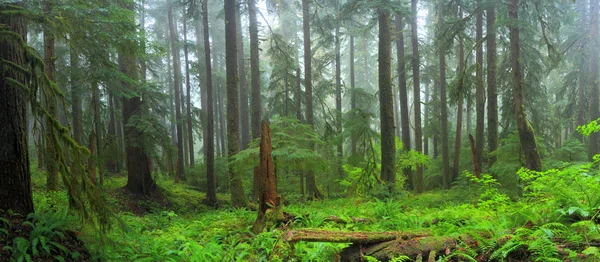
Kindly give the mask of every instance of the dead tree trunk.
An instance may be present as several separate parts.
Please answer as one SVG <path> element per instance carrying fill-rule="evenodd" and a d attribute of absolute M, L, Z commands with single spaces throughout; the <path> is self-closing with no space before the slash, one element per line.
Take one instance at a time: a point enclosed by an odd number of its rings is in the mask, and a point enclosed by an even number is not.
<path fill-rule="evenodd" d="M 262 232 L 268 222 L 272 222 L 275 220 L 283 220 L 283 214 L 279 197 L 277 191 L 277 182 L 272 155 L 271 132 L 268 120 L 263 120 L 261 129 L 262 133 L 261 136 L 259 160 L 260 161 L 258 171 L 255 167 L 255 178 L 258 173 L 258 180 L 259 184 L 258 189 L 258 197 L 259 201 L 258 206 L 258 217 L 252 229 L 253 233 L 258 233 Z"/>

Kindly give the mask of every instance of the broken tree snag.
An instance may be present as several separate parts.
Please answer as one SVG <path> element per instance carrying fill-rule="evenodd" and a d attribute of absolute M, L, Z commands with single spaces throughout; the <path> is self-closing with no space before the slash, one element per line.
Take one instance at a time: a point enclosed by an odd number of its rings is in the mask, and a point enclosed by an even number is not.
<path fill-rule="evenodd" d="M 416 237 L 404 240 L 400 239 L 372 244 L 355 243 L 343 250 L 340 255 L 340 261 L 363 261 L 365 255 L 378 259 L 380 261 L 387 261 L 395 257 L 403 255 L 415 260 L 419 257 L 425 259 L 429 258 L 430 261 L 434 261 L 437 256 L 450 254 L 451 250 L 456 249 L 459 244 L 459 240 L 455 237 L 440 236 L 440 237 L 429 236 L 427 237 Z M 476 245 L 476 242 L 469 244 L 472 240 L 466 243 L 470 245 L 472 244 Z"/>
<path fill-rule="evenodd" d="M 268 120 L 263 120 L 262 122 L 259 160 L 258 177 L 258 216 L 253 226 L 252 231 L 257 234 L 263 231 L 263 230 L 269 221 L 270 223 L 283 220 L 284 218 L 280 199 L 277 192 L 276 176 L 275 175 L 272 154 L 271 132 Z"/>
<path fill-rule="evenodd" d="M 469 136 L 469 141 L 472 154 L 472 158 L 474 170 L 474 175 L 478 178 L 480 178 L 481 172 L 481 170 L 480 163 L 478 163 L 478 159 L 476 153 L 474 139 L 472 135 L 470 133 Z"/>

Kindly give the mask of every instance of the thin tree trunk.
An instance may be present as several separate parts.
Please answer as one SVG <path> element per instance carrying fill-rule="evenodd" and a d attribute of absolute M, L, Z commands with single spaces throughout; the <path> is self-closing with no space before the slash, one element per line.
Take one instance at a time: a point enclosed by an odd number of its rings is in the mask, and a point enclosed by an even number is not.
<path fill-rule="evenodd" d="M 435 97 L 430 95 L 429 86 L 430 84 L 426 81 L 424 91 L 424 105 L 425 103 L 424 110 L 424 126 L 425 130 L 433 129 L 433 137 L 432 141 L 433 147 L 433 158 L 437 158 L 438 153 L 437 148 L 438 150 L 438 142 L 436 134 L 437 130 L 429 127 L 430 125 L 430 118 L 429 114 L 432 100 L 433 100 L 435 104 Z M 423 152 L 425 155 L 429 155 L 429 143 L 430 137 L 426 135 L 423 138 Z M 439 80 L 434 80 L 434 86 L 433 93 L 436 94 L 437 92 L 437 81 Z M 437 112 L 437 107 L 433 105 L 433 113 Z"/>
<path fill-rule="evenodd" d="M 206 202 L 208 206 L 217 206 L 218 204 L 216 196 L 216 191 L 214 167 L 214 118 L 213 95 L 212 78 L 211 55 L 210 40 L 208 18 L 208 12 L 207 1 L 202 1 L 203 26 L 204 36 L 205 65 L 206 69 L 206 111 L 207 115 L 206 126 L 206 133 L 204 138 L 205 142 L 205 153 L 207 173 L 207 187 Z"/>
<path fill-rule="evenodd" d="M 248 0 L 249 23 L 250 43 L 250 53 L 251 75 L 251 120 L 252 138 L 260 138 L 261 107 L 260 84 L 260 75 L 259 52 L 258 27 L 257 26 L 257 12 L 255 0 Z"/>
<path fill-rule="evenodd" d="M 239 101 L 237 57 L 237 43 L 236 39 L 237 35 L 236 24 L 236 16 L 235 11 L 236 7 L 235 0 L 225 0 L 224 6 L 225 14 L 226 62 L 227 90 L 227 134 L 229 167 L 230 190 L 231 196 L 231 203 L 232 207 L 244 207 L 248 206 L 248 200 L 244 192 L 241 174 L 236 173 L 231 162 L 233 157 L 239 152 L 240 144 L 239 121 L 239 111 L 238 107 Z"/>
<path fill-rule="evenodd" d="M 462 131 L 463 114 L 464 88 L 465 67 L 464 64 L 464 42 L 463 38 L 459 34 L 458 66 L 457 73 L 460 76 L 458 84 L 457 116 L 456 119 L 456 132 L 454 150 L 454 156 L 452 172 L 452 181 L 456 180 L 459 176 L 461 147 Z M 463 16 L 462 11 L 462 6 L 460 6 L 459 16 L 459 20 L 462 20 Z"/>
<path fill-rule="evenodd" d="M 304 43 L 304 54 L 305 76 L 306 109 L 306 122 L 314 128 L 314 120 L 312 88 L 312 57 L 310 33 L 310 15 L 309 0 L 302 0 L 303 27 Z M 314 173 L 311 171 L 307 172 L 306 181 L 309 198 L 316 199 L 321 199 L 324 197 L 317 187 Z M 310 146 L 314 148 L 314 144 Z"/>
<path fill-rule="evenodd" d="M 399 80 L 400 118 L 402 128 L 401 135 L 404 151 L 407 152 L 411 150 L 410 137 L 410 121 L 408 107 L 408 96 L 406 78 L 406 68 L 404 38 L 403 32 L 404 28 L 403 18 L 399 11 L 396 15 L 395 23 L 397 32 L 396 39 L 397 57 L 398 65 L 397 72 Z M 407 187 L 410 191 L 414 189 L 413 173 L 411 168 L 405 168 L 403 171 L 407 178 Z"/>
<path fill-rule="evenodd" d="M 488 166 L 490 167 L 496 162 L 496 157 L 490 154 L 498 148 L 498 127 L 499 123 L 498 116 L 498 93 L 496 80 L 497 64 L 496 38 L 495 11 L 495 3 L 490 2 L 486 12 L 487 50 L 487 90 L 488 102 L 487 107 L 488 139 L 488 149 L 490 153 L 488 156 Z"/>
<path fill-rule="evenodd" d="M 0 175 L 0 210 L 11 210 L 24 216 L 34 211 L 30 178 L 30 172 L 27 131 L 26 124 L 26 114 L 27 95 L 24 89 L 11 83 L 5 79 L 10 78 L 26 86 L 26 76 L 14 70 L 3 70 L 3 74 L 0 78 L 0 120 L 2 124 L 0 131 Z M 5 38 L 0 38 L 0 60 L 7 61 L 20 66 L 26 66 L 24 51 L 18 44 Z M 2 15 L 0 19 L 0 24 L 6 25 L 5 29 L 15 33 L 26 43 L 27 29 L 27 22 L 24 16 L 14 16 Z M 17 6 L 23 3 L 12 3 Z"/>
<path fill-rule="evenodd" d="M 445 44 L 440 33 L 439 42 L 439 51 L 438 49 L 440 71 L 439 76 L 440 88 L 441 124 L 441 135 L 442 157 L 442 179 L 444 189 L 449 189 L 451 180 L 450 176 L 449 159 L 448 123 L 448 111 L 447 104 L 446 81 L 446 76 L 445 72 L 446 68 L 445 61 Z M 440 0 L 438 8 L 438 32 L 441 33 L 444 21 L 443 18 L 443 4 Z"/>
<path fill-rule="evenodd" d="M 96 153 L 92 156 L 96 158 L 94 162 L 95 163 L 94 168 L 98 167 L 98 177 L 103 179 L 103 175 L 102 150 L 102 130 L 101 121 L 100 92 L 98 83 L 95 78 L 92 82 L 92 101 L 93 115 L 94 125 L 96 144 Z M 95 63 L 92 59 L 92 63 L 95 64 Z M 93 181 L 95 183 L 97 182 Z"/>
<path fill-rule="evenodd" d="M 173 8 L 170 0 L 167 0 L 170 41 L 173 62 L 174 80 L 175 111 L 176 119 L 177 147 L 176 174 L 175 181 L 178 182 L 182 178 L 184 170 L 184 155 L 183 132 L 181 109 L 181 96 L 180 92 L 181 80 L 181 71 L 179 49 L 177 44 L 178 40 L 177 41 L 178 36 L 175 30 L 175 20 L 173 16 Z"/>
<path fill-rule="evenodd" d="M 71 96 L 72 110 L 73 138 L 78 144 L 83 145 L 82 132 L 83 129 L 81 115 L 82 117 L 82 108 L 80 91 L 77 87 L 80 80 L 79 75 L 77 71 L 79 66 L 79 59 L 78 55 L 72 47 L 70 50 L 70 76 Z"/>
<path fill-rule="evenodd" d="M 187 107 L 186 105 L 187 128 L 188 142 L 189 162 L 192 167 L 194 164 L 194 157 L 195 153 L 194 148 L 194 143 L 192 126 L 191 103 L 191 92 L 190 73 L 190 69 L 188 55 L 187 29 L 187 17 L 185 14 L 183 17 L 184 43 L 184 51 L 186 71 L 186 99 Z"/>
<path fill-rule="evenodd" d="M 511 63 L 512 70 L 514 107 L 518 130 L 521 146 L 525 156 L 526 163 L 526 167 L 532 170 L 541 171 L 542 167 L 540 156 L 537 150 L 537 147 L 533 130 L 527 119 L 525 111 L 525 103 L 523 95 L 522 77 L 520 57 L 519 38 L 520 30 L 518 26 L 519 0 L 509 0 L 508 10 L 509 12 L 509 17 L 513 22 L 509 27 Z"/>
<path fill-rule="evenodd" d="M 217 95 L 218 105 L 217 109 L 219 125 L 219 134 L 220 156 L 227 157 L 226 153 L 227 151 L 227 146 L 226 137 L 227 129 L 225 117 L 224 113 L 225 109 L 224 110 L 225 105 L 224 100 L 223 87 L 220 82 L 217 86 Z"/>
<path fill-rule="evenodd" d="M 296 118 L 300 121 L 298 122 L 302 122 L 302 116 L 301 99 L 302 95 L 301 90 L 301 84 L 300 67 L 296 68 L 296 92 L 295 96 L 296 108 Z"/>
<path fill-rule="evenodd" d="M 485 93 L 483 77 L 483 45 L 482 41 L 483 35 L 483 12 L 481 8 L 477 10 L 476 19 L 476 44 L 477 42 L 476 51 L 476 131 L 475 135 L 476 147 L 476 155 L 480 164 L 480 168 L 483 163 L 484 136 L 485 122 L 484 124 L 485 106 Z M 477 5 L 481 7 L 481 0 L 477 0 Z M 478 173 L 482 173 L 480 169 Z"/>
<path fill-rule="evenodd" d="M 413 55 L 412 58 L 413 82 L 414 88 L 414 100 L 415 138 L 415 151 L 422 152 L 422 132 L 421 128 L 420 87 L 420 66 L 419 47 L 417 29 L 417 4 L 418 0 L 411 0 L 411 5 L 413 16 L 411 23 L 411 35 Z M 416 192 L 419 193 L 423 192 L 423 166 L 418 166 L 417 171 L 416 178 L 414 183 Z"/>
<path fill-rule="evenodd" d="M 340 42 L 340 23 L 338 22 L 336 23 L 335 34 L 335 79 L 336 91 L 335 95 L 336 105 L 336 127 L 338 136 L 341 136 L 342 132 L 342 100 L 341 77 L 341 65 Z M 343 140 L 338 138 L 337 147 L 337 169 L 338 175 L 341 179 L 343 176 L 343 170 L 342 166 L 343 156 Z M 339 0 L 336 0 L 335 3 L 336 9 L 339 9 Z M 390 87 L 391 89 L 391 82 Z"/>
<path fill-rule="evenodd" d="M 589 117 L 593 120 L 600 118 L 600 95 L 598 79 L 599 77 L 599 73 L 598 58 L 600 50 L 599 35 L 599 10 L 600 2 L 591 0 L 590 3 L 590 16 L 591 20 L 590 27 L 591 34 L 590 71 L 590 78 L 589 83 L 591 84 L 590 101 L 590 110 Z M 593 157 L 600 152 L 600 133 L 594 132 L 589 136 L 588 146 L 589 144 L 588 153 L 588 160 L 593 162 Z"/>
<path fill-rule="evenodd" d="M 351 101 L 351 111 L 353 111 L 357 109 L 356 99 L 355 74 L 355 58 L 354 52 L 355 54 L 354 48 L 355 50 L 354 43 L 354 37 L 352 34 L 350 37 L 350 47 L 349 45 L 350 51 L 350 79 Z M 353 136 L 351 139 L 351 153 L 352 155 L 356 155 L 357 151 L 357 142 L 356 140 Z"/>
<path fill-rule="evenodd" d="M 244 46 L 243 35 L 242 33 L 243 29 L 241 21 L 240 9 L 242 8 L 242 0 L 238 0 L 236 7 L 237 29 L 236 35 L 237 39 L 238 63 L 240 99 L 239 98 L 240 104 L 239 109 L 240 115 L 240 149 L 243 150 L 247 148 L 250 141 L 250 130 L 249 111 L 248 88 L 247 80 L 246 75 Z"/>
<path fill-rule="evenodd" d="M 586 102 L 585 104 L 586 99 L 585 94 L 587 83 L 587 79 L 589 71 L 588 64 L 585 63 L 587 51 L 586 45 L 586 41 L 581 41 L 580 48 L 580 52 L 582 52 L 578 70 L 579 68 L 580 76 L 579 74 L 578 92 L 578 107 L 577 124 L 580 126 L 586 124 L 586 116 L 585 118 L 586 110 Z M 588 14 L 588 0 L 580 0 L 576 2 L 580 13 L 580 32 L 587 32 L 588 26 L 588 20 L 587 22 Z M 577 137 L 582 144 L 585 140 L 583 135 L 578 133 Z"/>

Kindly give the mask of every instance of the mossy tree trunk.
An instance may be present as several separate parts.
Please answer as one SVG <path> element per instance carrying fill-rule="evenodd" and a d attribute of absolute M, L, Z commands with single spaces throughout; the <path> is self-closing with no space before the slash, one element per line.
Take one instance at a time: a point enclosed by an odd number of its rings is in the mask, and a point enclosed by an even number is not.
<path fill-rule="evenodd" d="M 240 138 L 239 127 L 239 113 L 238 106 L 239 104 L 237 56 L 236 16 L 235 11 L 235 0 L 225 0 L 224 6 L 225 14 L 225 29 L 226 51 L 226 65 L 227 87 L 227 144 L 229 163 L 229 172 L 231 199 L 231 205 L 234 207 L 244 207 L 248 206 L 248 201 L 243 186 L 241 175 L 234 170 L 231 160 L 239 151 Z"/>
<path fill-rule="evenodd" d="M 240 117 L 240 150 L 245 150 L 250 142 L 250 126 L 249 111 L 248 88 L 245 63 L 244 40 L 242 33 L 243 29 L 241 21 L 241 9 L 243 4 L 243 0 L 238 0 L 236 6 L 237 29 L 236 32 L 237 41 L 238 61 L 239 85 L 240 97 L 239 101 L 240 105 L 239 107 Z"/>
<path fill-rule="evenodd" d="M 378 9 L 379 31 L 379 43 L 378 58 L 379 68 L 378 72 L 379 76 L 379 94 L 380 114 L 381 136 L 381 178 L 387 185 L 390 192 L 394 191 L 396 179 L 396 153 L 394 127 L 393 98 L 391 71 L 391 44 L 390 19 L 390 13 L 384 6 Z"/>
<path fill-rule="evenodd" d="M 59 173 L 58 160 L 59 156 L 58 139 L 56 132 L 51 119 L 47 119 L 45 132 L 46 140 L 46 150 L 44 155 L 47 174 L 46 189 L 52 191 L 57 191 L 59 188 Z M 43 35 L 45 73 L 50 81 L 55 81 L 55 38 L 50 29 L 45 27 Z M 57 117 L 57 106 L 56 97 L 52 95 L 45 95 L 44 97 L 46 109 L 51 116 L 55 118 Z M 47 15 L 51 15 L 52 9 L 51 3 L 47 0 L 43 1 L 44 9 L 44 13 Z"/>
<path fill-rule="evenodd" d="M 397 72 L 399 79 L 399 90 L 400 112 L 401 133 L 401 137 L 403 145 L 403 150 L 407 152 L 411 150 L 410 137 L 410 122 L 408 106 L 408 96 L 406 76 L 406 68 L 404 38 L 403 32 L 404 28 L 403 18 L 402 14 L 398 12 L 395 19 L 396 33 L 397 64 L 398 62 Z M 409 190 L 414 189 L 413 173 L 411 168 L 407 168 L 402 171 L 407 177 L 406 185 Z"/>
<path fill-rule="evenodd" d="M 486 12 L 486 20 L 487 42 L 486 46 L 487 56 L 487 93 L 488 101 L 487 105 L 488 141 L 488 151 L 491 153 L 495 151 L 498 147 L 498 127 L 499 123 L 498 116 L 498 99 L 497 80 L 496 76 L 497 68 L 496 25 L 495 2 L 489 2 Z M 488 166 L 490 167 L 496 162 L 496 156 L 489 154 L 488 159 Z"/>
<path fill-rule="evenodd" d="M 148 194 L 155 190 L 156 186 L 152 178 L 147 153 L 141 148 L 136 140 L 140 135 L 140 130 L 133 125 L 127 125 L 134 114 L 141 114 L 145 113 L 140 110 L 141 104 L 141 97 L 137 96 L 123 98 L 123 110 L 122 108 L 126 152 L 128 180 L 125 188 L 129 191 L 136 194 Z M 129 32 L 130 36 L 121 41 L 117 48 L 119 55 L 119 64 L 121 72 L 137 83 L 139 76 L 139 72 L 137 60 L 135 54 L 136 45 L 133 35 L 136 32 Z M 122 82 L 123 86 L 134 93 L 139 85 L 129 82 Z M 124 8 L 134 11 L 134 3 L 130 2 L 126 2 L 122 4 Z M 132 16 L 129 18 L 133 24 L 134 17 Z"/>
<path fill-rule="evenodd" d="M 34 212 L 31 187 L 27 129 L 26 124 L 26 113 L 27 95 L 25 90 L 19 85 L 26 85 L 26 76 L 3 65 L 0 69 L 0 124 L 0 168 L 0 202 L 0 210 L 12 210 L 23 215 Z M 27 25 L 25 18 L 17 16 L 0 16 L 0 24 L 5 24 L 6 28 L 0 28 L 0 34 L 14 32 L 14 39 L 0 38 L 0 61 L 8 61 L 20 66 L 25 66 L 24 45 L 26 43 Z"/>
<path fill-rule="evenodd" d="M 475 146 L 477 159 L 480 164 L 479 169 L 483 163 L 484 136 L 485 126 L 484 118 L 485 112 L 485 93 L 483 75 L 483 45 L 482 41 L 483 35 L 483 12 L 481 8 L 479 8 L 476 14 L 476 69 L 476 119 Z M 481 7 L 481 0 L 477 0 L 477 5 Z M 480 169 L 477 173 L 481 173 Z"/>
<path fill-rule="evenodd" d="M 252 138 L 259 138 L 260 136 L 261 106 L 260 85 L 260 75 L 259 52 L 259 45 L 257 21 L 257 17 L 256 0 L 248 0 L 249 23 L 250 45 L 250 54 L 251 76 L 251 120 Z"/>
<path fill-rule="evenodd" d="M 525 104 L 523 92 L 522 78 L 519 41 L 520 41 L 520 32 L 518 20 L 519 20 L 519 0 L 509 0 L 508 11 L 509 17 L 512 21 L 509 27 L 510 45 L 510 54 L 512 71 L 514 108 L 518 131 L 521 147 L 524 153 L 526 162 L 526 167 L 532 170 L 541 171 L 542 167 L 540 156 L 538 152 L 533 129 L 527 119 L 525 111 Z"/>
<path fill-rule="evenodd" d="M 175 23 L 173 15 L 173 9 L 171 0 L 167 0 L 169 30 L 170 40 L 170 44 L 172 55 L 172 64 L 174 75 L 174 83 L 175 119 L 176 125 L 177 147 L 176 174 L 175 181 L 178 182 L 182 178 L 184 170 L 184 162 L 183 129 L 181 111 L 181 98 L 180 89 L 182 77 L 181 71 L 179 50 Z"/>

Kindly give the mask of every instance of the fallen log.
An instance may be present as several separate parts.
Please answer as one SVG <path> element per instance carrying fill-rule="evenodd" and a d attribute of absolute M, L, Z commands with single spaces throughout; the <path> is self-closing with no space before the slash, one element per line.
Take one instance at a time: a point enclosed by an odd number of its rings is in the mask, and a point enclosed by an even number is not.
<path fill-rule="evenodd" d="M 284 241 L 293 243 L 301 241 L 310 242 L 321 242 L 344 243 L 371 244 L 384 242 L 399 239 L 408 239 L 419 236 L 413 233 L 391 232 L 351 232 L 337 231 L 314 229 L 301 229 L 297 230 L 292 230 L 285 232 Z"/>
<path fill-rule="evenodd" d="M 371 219 L 363 218 L 359 218 L 351 217 L 346 219 L 333 215 L 329 216 L 325 219 L 325 222 L 332 222 L 340 224 L 348 224 L 350 221 L 354 223 L 361 223 L 368 224 L 372 223 L 372 220 Z"/>

